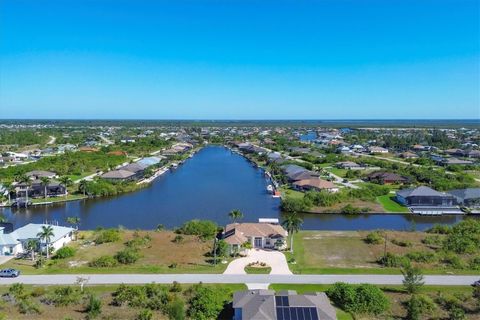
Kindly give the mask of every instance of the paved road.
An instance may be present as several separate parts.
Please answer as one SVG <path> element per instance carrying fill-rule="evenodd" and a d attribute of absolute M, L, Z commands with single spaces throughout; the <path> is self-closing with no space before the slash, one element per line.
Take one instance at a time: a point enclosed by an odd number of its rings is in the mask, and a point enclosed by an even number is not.
<path fill-rule="evenodd" d="M 402 283 L 403 276 L 399 275 L 270 275 L 253 275 L 199 274 L 104 274 L 106 275 L 95 274 L 87 275 L 74 274 L 70 275 L 23 275 L 17 278 L 0 278 L 0 284 L 11 284 L 20 282 L 26 284 L 49 285 L 60 285 L 73 284 L 77 281 L 78 277 L 84 277 L 89 279 L 88 284 L 119 284 L 123 283 L 127 284 L 162 283 L 171 283 L 175 281 L 182 283 L 238 283 L 259 284 L 281 283 L 314 284 L 331 284 L 337 282 L 383 284 L 389 284 L 393 285 Z M 480 276 L 425 276 L 425 283 L 429 285 L 469 285 L 480 278 Z"/>

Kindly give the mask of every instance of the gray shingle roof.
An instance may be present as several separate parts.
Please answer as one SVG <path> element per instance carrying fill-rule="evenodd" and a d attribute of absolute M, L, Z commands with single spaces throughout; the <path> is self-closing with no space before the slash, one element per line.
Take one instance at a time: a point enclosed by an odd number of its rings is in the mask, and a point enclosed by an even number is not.
<path fill-rule="evenodd" d="M 439 197 L 443 197 L 446 195 L 433 189 L 426 186 L 421 186 L 413 189 L 412 188 L 408 189 L 404 189 L 397 191 L 397 194 L 404 198 L 415 196 L 424 196 Z"/>
<path fill-rule="evenodd" d="M 104 174 L 101 176 L 102 178 L 111 179 L 126 179 L 136 174 L 130 171 L 122 170 L 114 170 Z"/>
<path fill-rule="evenodd" d="M 474 199 L 480 199 L 480 188 L 469 188 L 465 189 L 457 189 L 449 191 L 447 192 L 450 194 L 458 198 L 463 200 Z"/>
<path fill-rule="evenodd" d="M 315 308 L 319 319 L 326 320 L 337 320 L 336 312 L 325 293 L 314 293 L 299 295 L 293 290 L 279 292 L 276 296 L 273 290 L 247 290 L 245 291 L 239 291 L 234 293 L 233 302 L 233 308 L 242 310 L 242 319 L 267 320 L 274 320 L 279 319 L 277 313 L 277 309 L 302 308 Z M 288 303 L 285 305 L 278 305 L 276 297 L 286 297 Z"/>

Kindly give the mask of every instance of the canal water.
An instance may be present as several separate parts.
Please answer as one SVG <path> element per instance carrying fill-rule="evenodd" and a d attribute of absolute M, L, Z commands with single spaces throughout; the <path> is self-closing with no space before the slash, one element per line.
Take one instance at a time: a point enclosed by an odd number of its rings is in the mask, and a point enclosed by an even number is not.
<path fill-rule="evenodd" d="M 39 223 L 56 221 L 60 224 L 66 224 L 67 217 L 78 216 L 81 220 L 80 229 L 93 229 L 99 227 L 114 227 L 121 226 L 131 229 L 154 229 L 159 223 L 169 228 L 179 227 L 183 222 L 193 219 L 208 219 L 223 225 L 229 222 L 228 212 L 234 209 L 240 209 L 244 214 L 244 221 L 256 222 L 260 217 L 281 219 L 280 200 L 267 194 L 266 187 L 269 183 L 262 170 L 255 167 L 248 160 L 224 147 L 208 145 L 176 169 L 168 172 L 157 179 L 147 188 L 131 193 L 109 198 L 95 199 L 17 209 L 4 208 L 0 210 L 8 220 L 14 223 L 16 228 L 31 222 Z M 453 224 L 463 218 L 454 216 L 434 217 L 426 217 L 399 215 L 372 215 L 350 216 L 338 214 L 303 215 L 304 223 L 302 229 L 347 230 L 366 230 L 384 228 L 402 230 L 422 230 L 431 226 L 435 223 Z"/>

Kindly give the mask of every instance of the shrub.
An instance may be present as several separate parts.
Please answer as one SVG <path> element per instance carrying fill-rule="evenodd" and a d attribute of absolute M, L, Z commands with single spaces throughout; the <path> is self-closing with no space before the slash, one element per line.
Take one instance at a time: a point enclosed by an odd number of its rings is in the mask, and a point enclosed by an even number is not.
<path fill-rule="evenodd" d="M 327 290 L 327 294 L 334 303 L 345 311 L 355 314 L 369 314 L 378 315 L 388 310 L 390 304 L 388 299 L 381 289 L 373 285 L 368 284 L 354 285 L 343 283 L 335 283 L 332 287 Z"/>
<path fill-rule="evenodd" d="M 95 238 L 95 243 L 97 244 L 101 244 L 106 243 L 115 242 L 120 240 L 120 231 L 117 229 L 101 229 L 103 230 L 99 230 Z"/>
<path fill-rule="evenodd" d="M 411 296 L 410 300 L 406 302 L 407 312 L 407 320 L 420 320 L 423 315 L 431 315 L 435 311 L 436 307 L 435 303 L 433 301 L 430 297 L 423 295 L 415 295 L 417 294 Z"/>
<path fill-rule="evenodd" d="M 173 240 L 174 243 L 182 243 L 184 241 L 184 237 L 181 235 L 176 235 L 174 239 Z"/>
<path fill-rule="evenodd" d="M 436 247 L 441 246 L 442 242 L 442 240 L 440 236 L 438 235 L 428 235 L 430 236 L 426 236 L 422 241 L 422 243 L 432 247 Z"/>
<path fill-rule="evenodd" d="M 174 320 L 181 320 L 185 319 L 185 304 L 183 300 L 177 296 L 175 296 L 175 298 L 167 305 L 166 312 L 168 316 L 169 319 Z"/>
<path fill-rule="evenodd" d="M 469 263 L 470 268 L 476 270 L 480 270 L 480 256 L 478 256 L 473 258 L 472 258 Z"/>
<path fill-rule="evenodd" d="M 480 249 L 480 221 L 475 220 L 471 219 L 467 219 L 462 221 L 454 226 L 451 231 L 447 236 L 443 244 L 444 250 L 448 251 L 452 251 L 459 254 L 468 253 L 477 253 Z"/>
<path fill-rule="evenodd" d="M 207 220 L 192 220 L 183 224 L 183 226 L 176 232 L 187 235 L 195 235 L 199 237 L 204 240 L 212 239 L 217 235 L 218 226 L 215 222 Z"/>
<path fill-rule="evenodd" d="M 41 312 L 39 305 L 35 302 L 33 301 L 29 298 L 23 298 L 18 301 L 17 305 L 19 313 L 26 314 L 40 314 Z"/>
<path fill-rule="evenodd" d="M 369 244 L 379 244 L 383 243 L 384 239 L 384 238 L 381 232 L 379 231 L 375 231 L 368 234 L 365 239 L 365 242 Z"/>
<path fill-rule="evenodd" d="M 450 309 L 449 314 L 449 319 L 452 320 L 462 320 L 466 319 L 465 312 L 461 307 L 454 307 Z"/>
<path fill-rule="evenodd" d="M 424 251 L 414 251 L 406 254 L 406 257 L 412 261 L 422 263 L 430 263 L 435 262 L 437 258 L 435 254 L 436 253 Z"/>
<path fill-rule="evenodd" d="M 442 234 L 448 234 L 452 231 L 451 230 L 450 226 L 446 225 L 439 224 L 435 224 L 434 226 L 426 231 L 427 233 Z"/>
<path fill-rule="evenodd" d="M 56 306 L 68 306 L 72 304 L 75 304 L 79 302 L 81 296 L 79 292 L 70 286 L 65 286 L 67 287 L 60 287 L 55 289 L 53 293 L 49 294 L 47 298 L 46 297 L 46 301 L 51 303 L 55 305 Z"/>
<path fill-rule="evenodd" d="M 309 199 L 309 198 L 306 197 L 302 198 L 294 198 L 286 197 L 288 198 L 282 200 L 281 207 L 281 208 L 284 212 L 293 213 L 291 212 L 298 213 L 305 212 L 309 210 L 311 208 L 312 204 Z"/>
<path fill-rule="evenodd" d="M 18 299 L 22 298 L 26 296 L 26 291 L 25 286 L 21 283 L 15 283 L 11 285 L 8 290 L 9 294 Z"/>
<path fill-rule="evenodd" d="M 341 213 L 346 214 L 355 214 L 366 213 L 370 211 L 370 208 L 366 207 L 358 208 L 360 207 L 355 207 L 350 204 L 347 204 L 347 205 L 341 208 Z"/>
<path fill-rule="evenodd" d="M 114 257 L 119 263 L 124 264 L 132 264 L 136 262 L 140 257 L 140 254 L 138 250 L 130 248 L 126 248 L 126 249 L 120 251 L 116 253 Z"/>
<path fill-rule="evenodd" d="M 46 294 L 46 291 L 44 287 L 34 287 L 31 293 L 29 294 L 33 297 L 40 297 Z"/>
<path fill-rule="evenodd" d="M 117 266 L 118 262 L 114 257 L 110 256 L 102 256 L 89 262 L 89 266 L 91 267 L 108 268 Z"/>
<path fill-rule="evenodd" d="M 405 241 L 394 239 L 392 239 L 391 242 L 396 245 L 402 247 L 411 247 L 412 245 L 413 244 L 409 241 Z"/>
<path fill-rule="evenodd" d="M 410 262 L 408 258 L 393 254 L 388 252 L 388 253 L 377 260 L 378 263 L 386 267 L 390 267 L 394 268 L 401 267 L 409 263 Z"/>
<path fill-rule="evenodd" d="M 88 319 L 93 319 L 99 316 L 102 310 L 102 305 L 101 300 L 96 297 L 92 294 L 89 298 L 88 303 L 85 310 L 88 316 Z"/>
<path fill-rule="evenodd" d="M 447 265 L 455 269 L 463 269 L 465 266 L 463 262 L 457 254 L 453 253 L 446 253 L 442 258 L 442 262 Z"/>
<path fill-rule="evenodd" d="M 225 293 L 221 290 L 208 287 L 205 287 L 201 285 L 197 285 L 192 288 L 192 296 L 189 302 L 190 306 L 188 310 L 188 314 L 190 318 L 198 320 L 202 320 L 217 319 L 219 314 L 223 309 L 223 307 L 227 300 Z"/>
<path fill-rule="evenodd" d="M 136 231 L 133 239 L 129 240 L 125 243 L 126 246 L 132 248 L 137 248 L 146 247 L 151 241 L 151 237 L 150 235 L 140 236 Z"/>
<path fill-rule="evenodd" d="M 145 309 L 141 311 L 140 312 L 136 317 L 135 320 L 149 320 L 153 319 L 153 313 L 152 311 L 148 309 Z"/>
<path fill-rule="evenodd" d="M 66 246 L 57 250 L 54 257 L 56 259 L 63 259 L 67 258 L 72 257 L 75 255 L 76 251 L 74 248 L 67 246 Z"/>
<path fill-rule="evenodd" d="M 179 282 L 175 281 L 173 281 L 172 286 L 171 286 L 169 291 L 172 292 L 177 293 L 182 291 L 182 288 Z"/>

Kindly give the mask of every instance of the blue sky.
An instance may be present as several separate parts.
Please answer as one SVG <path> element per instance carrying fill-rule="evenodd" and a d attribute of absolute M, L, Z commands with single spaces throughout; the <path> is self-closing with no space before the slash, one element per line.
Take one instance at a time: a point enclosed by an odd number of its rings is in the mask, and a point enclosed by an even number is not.
<path fill-rule="evenodd" d="M 480 118 L 480 48 L 479 1 L 407 0 L 370 1 L 366 0 L 296 1 L 243 0 L 191 1 L 94 0 L 73 1 L 1 0 L 0 5 L 0 118 L 82 118 L 191 119 L 339 119 Z"/>

